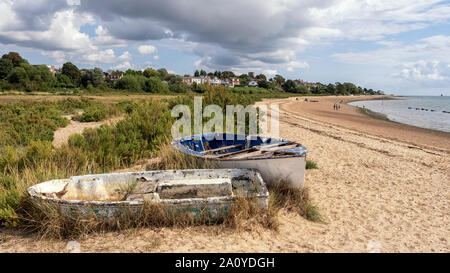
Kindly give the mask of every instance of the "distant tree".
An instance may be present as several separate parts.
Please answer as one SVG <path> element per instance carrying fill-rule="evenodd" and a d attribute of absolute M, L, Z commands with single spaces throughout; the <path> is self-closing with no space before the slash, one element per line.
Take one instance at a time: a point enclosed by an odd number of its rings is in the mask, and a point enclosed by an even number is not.
<path fill-rule="evenodd" d="M 11 71 L 7 77 L 8 82 L 12 83 L 21 84 L 25 84 L 28 80 L 28 76 L 25 69 L 22 67 L 14 67 Z"/>
<path fill-rule="evenodd" d="M 214 74 L 215 77 L 222 78 L 222 74 L 221 71 L 215 71 Z"/>
<path fill-rule="evenodd" d="M 358 92 L 358 88 L 352 83 L 351 83 L 345 82 L 347 83 L 343 83 L 345 89 L 347 93 L 352 94 L 357 94 Z"/>
<path fill-rule="evenodd" d="M 143 75 L 143 72 L 138 70 L 128 69 L 124 72 L 124 76 L 126 75 L 130 76 L 134 76 Z"/>
<path fill-rule="evenodd" d="M 235 77 L 235 74 L 231 71 L 223 71 L 222 74 L 222 78 L 226 78 Z"/>
<path fill-rule="evenodd" d="M 2 79 L 6 78 L 13 68 L 13 63 L 11 59 L 5 58 L 1 58 L 0 61 L 0 79 Z"/>
<path fill-rule="evenodd" d="M 265 89 L 269 88 L 269 82 L 264 79 L 259 81 L 258 82 L 258 87 L 263 88 L 267 88 Z"/>
<path fill-rule="evenodd" d="M 63 64 L 61 71 L 62 74 L 65 75 L 70 78 L 71 82 L 76 86 L 79 86 L 81 81 L 81 74 L 79 70 L 75 65 L 70 62 L 67 62 Z"/>
<path fill-rule="evenodd" d="M 124 75 L 123 77 L 115 82 L 115 88 L 119 89 L 132 91 L 136 92 L 137 91 L 141 91 L 141 86 L 138 81 L 136 77 L 131 75 Z"/>
<path fill-rule="evenodd" d="M 195 70 L 194 75 L 194 77 L 199 77 L 200 76 L 200 72 L 197 70 Z"/>
<path fill-rule="evenodd" d="M 63 74 L 59 74 L 61 73 L 57 74 L 56 73 L 56 78 L 55 87 L 66 88 L 73 88 L 74 86 L 70 79 L 70 78 Z"/>
<path fill-rule="evenodd" d="M 181 76 L 174 74 L 170 74 L 164 79 L 169 83 L 177 83 L 182 82 L 183 78 Z"/>
<path fill-rule="evenodd" d="M 326 93 L 333 95 L 337 94 L 336 93 L 336 88 L 333 84 L 329 83 L 331 84 L 328 84 L 326 89 Z"/>
<path fill-rule="evenodd" d="M 200 72 L 200 76 L 206 76 L 207 75 L 206 71 L 202 69 Z"/>
<path fill-rule="evenodd" d="M 37 87 L 38 90 L 47 90 L 53 86 L 55 80 L 52 74 L 49 69 L 46 65 L 38 65 L 33 67 L 32 73 L 28 74 L 29 79 L 34 82 Z"/>
<path fill-rule="evenodd" d="M 159 69 L 157 71 L 159 72 L 160 76 L 160 77 L 162 80 L 166 80 L 169 76 L 169 75 L 168 71 L 164 68 Z"/>
<path fill-rule="evenodd" d="M 290 80 L 287 80 L 283 85 L 283 87 L 282 85 L 284 91 L 287 92 L 292 93 L 296 93 L 297 91 L 297 86 L 294 81 Z"/>
<path fill-rule="evenodd" d="M 249 75 L 247 74 L 242 74 L 239 76 L 240 82 L 240 84 L 243 85 L 248 85 L 248 84 L 251 79 Z"/>
<path fill-rule="evenodd" d="M 339 82 L 338 82 L 335 84 L 336 88 L 336 93 L 339 95 L 345 95 L 347 94 L 345 86 Z"/>
<path fill-rule="evenodd" d="M 105 80 L 104 81 L 104 76 L 103 71 L 99 68 L 93 68 L 95 69 L 90 69 L 85 72 L 82 77 L 82 79 L 81 81 L 83 86 L 86 87 L 89 85 L 91 85 L 95 87 L 97 87 L 104 84 Z"/>
<path fill-rule="evenodd" d="M 297 86 L 296 91 L 296 93 L 305 94 L 309 94 L 310 92 L 310 90 L 305 86 Z"/>
<path fill-rule="evenodd" d="M 169 90 L 167 84 L 163 83 L 159 77 L 151 77 L 145 82 L 145 86 L 144 90 L 147 92 L 156 93 L 169 93 Z"/>
<path fill-rule="evenodd" d="M 265 75 L 263 74 L 258 74 L 257 76 L 256 74 L 256 79 L 258 79 L 267 80 Z"/>
<path fill-rule="evenodd" d="M 184 77 L 190 77 L 190 75 L 188 74 L 184 74 Z"/>
<path fill-rule="evenodd" d="M 147 68 L 143 71 L 143 75 L 148 78 L 152 77 L 156 77 L 161 78 L 161 74 L 156 70 L 152 68 Z"/>
<path fill-rule="evenodd" d="M 189 89 L 187 85 L 181 82 L 176 82 L 178 83 L 170 83 L 168 87 L 171 92 L 176 93 L 185 93 Z"/>
<path fill-rule="evenodd" d="M 283 86 L 285 82 L 285 79 L 280 75 L 275 75 L 274 80 L 278 85 Z"/>
<path fill-rule="evenodd" d="M 19 53 L 15 52 L 9 52 L 8 54 L 4 54 L 2 57 L 2 59 L 10 59 L 12 62 L 14 67 L 16 67 L 23 63 L 27 63 L 27 61 L 20 56 Z"/>

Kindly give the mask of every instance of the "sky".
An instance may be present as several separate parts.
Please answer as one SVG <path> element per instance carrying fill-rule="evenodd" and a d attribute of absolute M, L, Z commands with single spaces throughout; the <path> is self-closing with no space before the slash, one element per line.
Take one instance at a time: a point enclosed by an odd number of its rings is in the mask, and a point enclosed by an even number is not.
<path fill-rule="evenodd" d="M 238 74 L 250 72 L 263 73 L 270 77 L 279 74 L 287 78 L 326 83 L 352 82 L 360 86 L 399 95 L 450 95 L 450 1 L 426 0 L 275 0 L 268 1 L 252 0 L 140 0 L 0 0 L 0 53 L 18 52 L 32 64 L 44 64 L 60 66 L 69 60 L 80 68 L 125 69 L 166 68 L 169 72 L 182 75 L 191 74 L 197 69 L 203 69 L 207 71 L 230 70 Z"/>

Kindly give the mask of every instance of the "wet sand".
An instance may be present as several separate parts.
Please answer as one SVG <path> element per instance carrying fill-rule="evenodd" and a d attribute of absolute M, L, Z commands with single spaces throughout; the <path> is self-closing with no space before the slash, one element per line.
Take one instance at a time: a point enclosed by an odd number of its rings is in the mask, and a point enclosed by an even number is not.
<path fill-rule="evenodd" d="M 309 97 L 308 100 L 316 100 L 319 102 L 305 102 L 303 97 L 296 101 L 296 97 L 280 102 L 280 106 L 284 111 L 306 117 L 310 119 L 328 123 L 363 132 L 372 135 L 387 138 L 417 145 L 423 147 L 434 149 L 450 151 L 450 133 L 427 129 L 394 122 L 371 118 L 364 114 L 356 107 L 346 104 L 351 101 L 374 99 L 379 99 L 383 96 L 349 96 L 345 97 L 333 96 L 325 97 Z M 341 106 L 340 110 L 334 110 L 332 106 L 336 103 Z M 385 97 L 390 98 L 390 96 L 384 96 Z"/>
<path fill-rule="evenodd" d="M 447 148 L 450 140 L 447 136 L 431 132 L 428 136 L 424 131 L 372 119 L 359 113 L 350 106 L 343 105 L 339 113 L 333 112 L 334 98 L 320 97 L 318 103 L 303 103 L 294 98 L 268 101 L 280 105 L 280 129 L 282 137 L 302 143 L 310 150 L 309 159 L 317 163 L 318 169 L 306 171 L 305 186 L 310 189 L 312 199 L 325 219 L 326 223 L 316 223 L 308 221 L 292 212 L 280 211 L 280 228 L 278 232 L 250 224 L 242 232 L 218 227 L 151 228 L 91 235 L 79 240 L 82 252 L 450 252 L 450 159 Z M 0 233 L 0 252 L 65 252 L 68 241 L 39 240 L 19 232 L 3 229 Z M 422 138 L 434 138 L 432 142 Z M 423 137 L 416 137 L 415 132 Z"/>

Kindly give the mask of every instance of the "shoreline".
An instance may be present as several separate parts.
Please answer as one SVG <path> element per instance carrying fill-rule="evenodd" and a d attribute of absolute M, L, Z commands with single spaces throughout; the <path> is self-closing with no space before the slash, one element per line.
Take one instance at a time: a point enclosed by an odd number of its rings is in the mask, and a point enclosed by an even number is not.
<path fill-rule="evenodd" d="M 431 131 L 438 133 L 448 133 L 450 137 L 450 132 L 443 131 L 441 130 L 423 127 L 418 126 L 410 124 L 404 123 L 390 119 L 386 114 L 379 112 L 374 111 L 368 108 L 364 108 L 357 106 L 349 104 L 349 103 L 353 102 L 357 102 L 375 100 L 382 100 L 382 98 L 373 98 L 375 99 L 354 100 L 349 101 L 345 103 L 347 105 L 351 107 L 355 107 L 359 109 L 361 113 L 368 116 L 372 118 L 383 120 L 399 124 L 420 129 L 423 129 Z M 387 100 L 393 100 L 402 99 L 397 96 L 393 97 L 389 97 L 385 99 Z"/>
<path fill-rule="evenodd" d="M 319 98 L 313 97 L 305 97 L 291 98 L 283 100 L 265 100 L 265 102 L 280 104 L 280 109 L 301 117 L 353 130 L 378 137 L 381 137 L 414 145 L 433 150 L 442 151 L 450 153 L 450 133 L 442 131 L 419 127 L 390 120 L 377 119 L 360 111 L 360 107 L 349 105 L 348 102 L 378 99 L 394 96 L 388 96 L 326 96 Z M 319 99 L 319 101 L 314 103 L 302 101 L 306 98 Z M 333 103 L 341 104 L 341 110 L 333 110 Z"/>

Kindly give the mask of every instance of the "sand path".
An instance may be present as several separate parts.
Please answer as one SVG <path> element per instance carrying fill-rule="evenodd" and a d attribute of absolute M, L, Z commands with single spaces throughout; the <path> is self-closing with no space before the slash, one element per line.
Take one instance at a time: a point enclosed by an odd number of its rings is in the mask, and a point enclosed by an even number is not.
<path fill-rule="evenodd" d="M 54 133 L 54 138 L 52 142 L 54 147 L 59 147 L 66 143 L 67 143 L 69 136 L 76 133 L 80 134 L 87 128 L 97 128 L 104 124 L 108 124 L 113 125 L 123 118 L 123 116 L 112 117 L 112 118 L 97 122 L 81 122 L 72 120 L 72 115 L 63 116 L 69 120 L 69 124 L 65 127 L 57 129 Z"/>
<path fill-rule="evenodd" d="M 293 252 L 365 252 L 369 251 L 392 252 L 450 252 L 450 159 L 447 152 L 436 149 L 429 149 L 400 141 L 368 134 L 282 110 L 294 99 L 269 101 L 273 103 L 281 103 L 280 128 L 282 137 L 300 142 L 310 149 L 309 158 L 318 163 L 319 169 L 307 171 L 305 185 L 311 189 L 311 196 L 328 223 L 323 224 L 310 222 L 295 214 L 282 211 L 280 217 L 281 228 L 278 232 L 252 226 L 241 232 L 215 227 L 207 227 L 142 229 L 119 233 L 94 234 L 80 240 L 81 251 L 90 252 Z M 37 251 L 42 252 L 65 251 L 67 241 L 40 241 L 15 231 L 3 230 L 0 244 L 0 251 L 17 252 Z"/>

